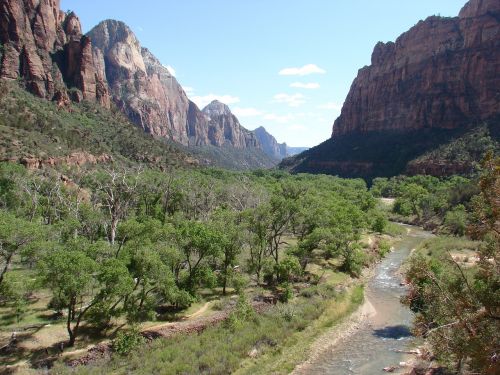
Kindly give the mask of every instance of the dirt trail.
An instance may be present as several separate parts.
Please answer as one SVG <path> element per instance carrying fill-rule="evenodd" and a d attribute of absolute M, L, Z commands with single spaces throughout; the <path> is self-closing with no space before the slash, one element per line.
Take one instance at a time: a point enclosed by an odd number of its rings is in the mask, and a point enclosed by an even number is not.
<path fill-rule="evenodd" d="M 215 314 L 214 319 L 211 317 L 205 317 L 201 318 L 205 312 L 209 309 L 211 302 L 207 302 L 195 312 L 184 317 L 178 322 L 168 322 L 145 328 L 141 331 L 144 336 L 149 339 L 153 339 L 159 337 L 168 337 L 178 333 L 189 333 L 193 331 L 198 331 L 207 325 L 208 322 L 212 323 L 222 319 Z M 65 351 L 59 358 L 65 359 L 77 357 L 81 355 L 83 358 L 75 360 L 71 362 L 87 361 L 94 357 L 101 355 L 106 355 L 110 348 L 111 340 L 104 340 L 97 344 L 91 344 L 86 347 L 69 351 Z M 10 370 L 15 369 L 20 370 L 31 365 L 27 360 L 22 360 L 8 367 Z M 225 315 L 221 317 L 226 318 Z"/>

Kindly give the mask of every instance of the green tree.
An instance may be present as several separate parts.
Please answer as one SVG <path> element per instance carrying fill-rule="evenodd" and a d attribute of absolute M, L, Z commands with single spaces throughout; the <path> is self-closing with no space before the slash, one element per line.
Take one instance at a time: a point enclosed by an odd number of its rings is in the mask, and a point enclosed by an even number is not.
<path fill-rule="evenodd" d="M 467 213 L 465 207 L 462 205 L 458 205 L 452 210 L 447 212 L 444 219 L 444 225 L 450 234 L 461 236 L 465 235 L 467 227 Z"/>
<path fill-rule="evenodd" d="M 46 256 L 41 264 L 41 275 L 44 285 L 48 287 L 60 302 L 62 308 L 67 310 L 67 320 L 66 325 L 69 336 L 69 346 L 73 346 L 78 335 L 80 326 L 82 319 L 85 315 L 99 300 L 96 293 L 97 281 L 94 274 L 98 268 L 98 264 L 83 251 L 73 251 L 65 249 L 59 249 L 53 251 Z"/>
<path fill-rule="evenodd" d="M 31 246 L 42 236 L 42 231 L 39 225 L 34 224 L 22 219 L 17 218 L 12 214 L 0 209 L 0 285 L 2 284 L 5 275 L 9 269 L 16 255 L 18 255 L 23 251 L 29 251 Z"/>
<path fill-rule="evenodd" d="M 479 262 L 470 269 L 465 269 L 449 255 L 443 259 L 426 259 L 421 256 L 412 258 L 406 275 L 410 286 L 409 293 L 404 300 L 417 315 L 414 324 L 416 333 L 427 337 L 436 355 L 458 373 L 468 369 L 471 373 L 494 374 L 500 372 L 500 363 L 497 359 L 500 327 L 500 227 L 500 160 L 488 155 L 484 163 L 484 172 L 479 184 L 481 192 L 473 201 L 473 211 L 469 233 L 474 238 L 484 240 L 478 251 Z"/>

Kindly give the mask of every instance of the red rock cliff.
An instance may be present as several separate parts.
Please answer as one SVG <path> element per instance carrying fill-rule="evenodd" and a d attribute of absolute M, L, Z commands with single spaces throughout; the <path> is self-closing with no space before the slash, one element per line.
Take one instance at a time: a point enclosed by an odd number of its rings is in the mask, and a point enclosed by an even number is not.
<path fill-rule="evenodd" d="M 30 91 L 41 97 L 60 100 L 66 98 L 68 90 L 76 87 L 81 93 L 74 95 L 74 99 L 96 100 L 104 106 L 109 106 L 109 97 L 104 79 L 95 68 L 94 59 L 90 40 L 82 35 L 80 21 L 73 13 L 67 14 L 60 10 L 59 0 L 0 0 L 0 41 L 1 45 L 0 60 L 0 77 L 8 79 L 23 79 Z"/>
<path fill-rule="evenodd" d="M 372 55 L 372 64 L 361 69 L 353 83 L 340 115 L 333 127 L 333 137 L 356 133 L 385 130 L 416 130 L 426 128 L 452 129 L 490 119 L 500 114 L 500 0 L 471 0 L 464 7 L 457 18 L 430 17 L 420 22 L 393 42 L 377 44 Z"/>

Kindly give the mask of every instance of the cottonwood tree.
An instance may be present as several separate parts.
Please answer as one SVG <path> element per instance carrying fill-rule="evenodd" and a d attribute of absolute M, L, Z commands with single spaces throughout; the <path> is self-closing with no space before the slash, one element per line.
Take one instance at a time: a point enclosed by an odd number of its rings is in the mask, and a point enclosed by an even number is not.
<path fill-rule="evenodd" d="M 189 291 L 194 292 L 196 285 L 205 283 L 212 284 L 214 279 L 214 275 L 212 271 L 208 266 L 207 261 L 212 260 L 220 256 L 224 242 L 224 238 L 221 232 L 217 230 L 205 223 L 196 221 L 186 220 L 179 223 L 175 235 L 177 244 L 186 258 L 187 274 L 186 286 Z"/>
<path fill-rule="evenodd" d="M 233 211 L 225 210 L 218 210 L 213 217 L 214 225 L 217 231 L 222 235 L 221 242 L 221 274 L 223 293 L 225 296 L 227 285 L 233 275 L 233 271 L 236 264 L 237 257 L 241 253 L 243 245 L 243 238 L 242 234 L 243 228 L 241 222 L 241 215 Z"/>
<path fill-rule="evenodd" d="M 250 239 L 249 238 L 250 257 L 248 261 L 248 264 L 250 272 L 254 273 L 257 279 L 257 283 L 260 283 L 263 267 L 267 252 L 267 248 L 268 228 L 270 219 L 269 206 L 266 205 L 262 205 L 245 213 L 246 221 Z"/>
<path fill-rule="evenodd" d="M 4 279 L 5 275 L 8 271 L 13 261 L 15 256 L 29 249 L 29 246 L 42 237 L 42 231 L 41 227 L 22 219 L 16 217 L 12 214 L 6 211 L 0 210 L 0 286 Z"/>
<path fill-rule="evenodd" d="M 52 292 L 54 296 L 57 296 L 60 307 L 67 310 L 66 325 L 67 331 L 69 335 L 69 346 L 73 346 L 78 335 L 81 322 L 88 310 L 98 303 L 97 295 L 96 291 L 98 283 L 94 275 L 98 268 L 98 264 L 83 251 L 75 251 L 64 249 L 53 250 L 41 263 L 41 275 L 44 285 L 48 287 Z"/>
<path fill-rule="evenodd" d="M 131 172 L 126 171 L 106 170 L 107 171 L 95 173 L 91 178 L 90 184 L 94 187 L 96 193 L 94 198 L 96 199 L 105 211 L 108 217 L 108 237 L 109 241 L 113 246 L 115 243 L 116 233 L 119 222 L 124 219 L 137 198 L 138 192 L 137 188 L 141 171 Z"/>

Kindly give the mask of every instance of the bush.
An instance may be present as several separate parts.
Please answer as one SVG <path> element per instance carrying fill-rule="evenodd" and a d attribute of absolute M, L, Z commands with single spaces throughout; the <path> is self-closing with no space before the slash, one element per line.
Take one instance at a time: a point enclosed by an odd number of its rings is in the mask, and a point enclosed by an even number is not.
<path fill-rule="evenodd" d="M 464 236 L 467 228 L 467 213 L 463 205 L 458 205 L 451 211 L 446 213 L 444 221 L 444 225 L 448 233 L 459 236 Z"/>
<path fill-rule="evenodd" d="M 138 348 L 143 344 L 145 340 L 138 329 L 135 327 L 129 330 L 119 332 L 117 336 L 113 342 L 113 350 L 119 354 L 125 356 L 129 354 L 134 350 Z"/>
<path fill-rule="evenodd" d="M 301 266 L 298 258 L 294 256 L 288 256 L 285 258 L 274 267 L 277 276 L 278 282 L 287 282 L 292 281 L 293 278 L 301 275 L 302 271 L 302 267 Z"/>
<path fill-rule="evenodd" d="M 388 221 L 386 217 L 381 213 L 376 213 L 372 225 L 372 230 L 379 233 L 383 233 L 388 223 Z"/>
<path fill-rule="evenodd" d="M 390 252 L 390 249 L 391 247 L 388 241 L 384 240 L 379 241 L 378 250 L 380 257 L 384 258 L 386 254 Z"/>
<path fill-rule="evenodd" d="M 280 296 L 280 301 L 284 303 L 288 303 L 293 297 L 293 290 L 290 284 L 289 283 L 285 283 L 282 287 L 283 287 L 283 291 L 281 295 Z"/>

